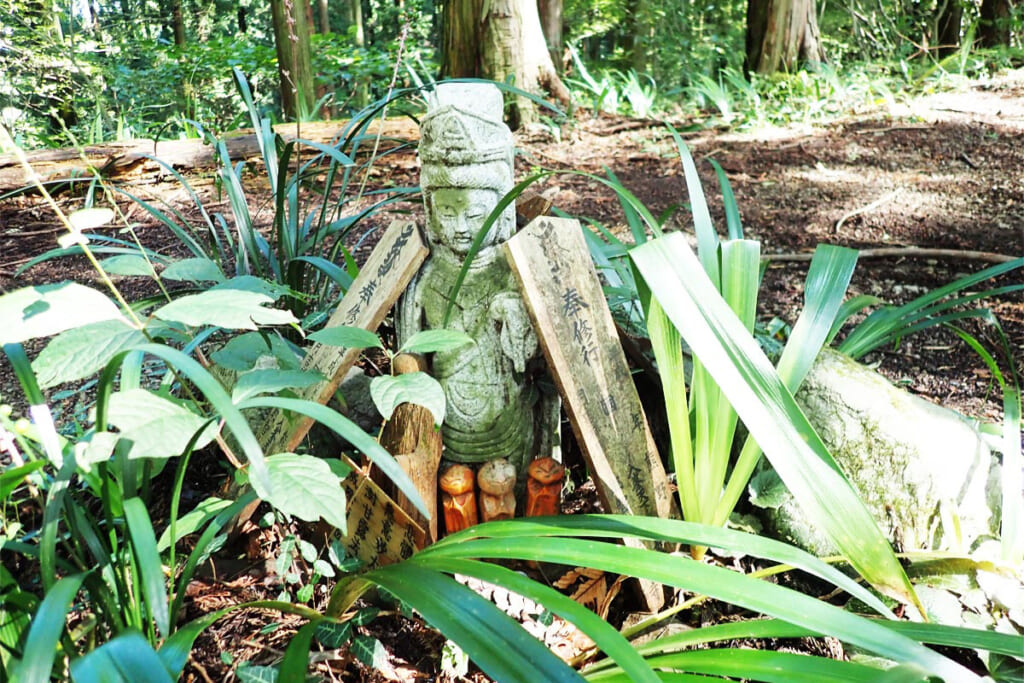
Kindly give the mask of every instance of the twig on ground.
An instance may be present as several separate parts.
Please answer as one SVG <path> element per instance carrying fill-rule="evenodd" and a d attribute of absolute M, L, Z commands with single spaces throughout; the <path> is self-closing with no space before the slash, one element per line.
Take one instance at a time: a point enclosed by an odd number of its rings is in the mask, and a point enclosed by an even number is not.
<path fill-rule="evenodd" d="M 859 251 L 859 259 L 899 257 L 924 258 L 943 258 L 977 260 L 995 263 L 1003 263 L 1013 261 L 1017 257 L 989 252 L 966 250 L 913 247 L 892 247 L 888 248 L 865 249 Z M 762 260 L 773 262 L 795 262 L 810 261 L 814 255 L 810 253 L 782 253 L 780 254 L 766 254 L 762 256 Z"/>
<path fill-rule="evenodd" d="M 971 169 L 978 170 L 979 166 L 965 153 L 961 153 L 959 158 L 967 164 Z"/>
<path fill-rule="evenodd" d="M 838 220 L 833 229 L 833 233 L 838 233 L 845 221 L 860 214 L 868 212 L 893 199 L 904 189 L 900 187 L 869 204 L 849 212 L 845 214 Z"/>

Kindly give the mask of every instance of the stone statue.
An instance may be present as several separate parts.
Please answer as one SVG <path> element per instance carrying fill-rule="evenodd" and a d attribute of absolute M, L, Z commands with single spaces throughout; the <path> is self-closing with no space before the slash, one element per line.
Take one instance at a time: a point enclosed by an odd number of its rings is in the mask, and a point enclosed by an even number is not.
<path fill-rule="evenodd" d="M 515 227 L 514 205 L 502 213 L 485 238 L 458 293 L 448 327 L 466 332 L 476 344 L 434 356 L 432 371 L 446 392 L 447 414 L 442 428 L 446 460 L 461 463 L 479 463 L 506 458 L 518 473 L 517 491 L 525 486 L 526 470 L 532 458 L 550 456 L 558 414 L 557 396 L 540 391 L 535 379 L 543 363 L 537 339 L 500 244 L 511 236 Z M 421 124 L 420 159 L 430 256 L 404 296 L 396 319 L 400 342 L 420 329 L 442 328 L 451 291 L 477 233 L 502 196 L 513 187 L 513 150 L 511 133 L 502 120 L 503 100 L 500 91 L 490 84 L 440 84 Z"/>

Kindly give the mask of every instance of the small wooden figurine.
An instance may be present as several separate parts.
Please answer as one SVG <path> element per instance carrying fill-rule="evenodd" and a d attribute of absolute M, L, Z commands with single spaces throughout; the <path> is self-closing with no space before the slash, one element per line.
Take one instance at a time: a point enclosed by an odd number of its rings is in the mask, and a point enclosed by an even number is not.
<path fill-rule="evenodd" d="M 532 461 L 528 469 L 527 493 L 525 516 L 540 516 L 557 515 L 560 511 L 560 499 L 565 467 L 550 456 Z"/>
<path fill-rule="evenodd" d="M 477 504 L 474 483 L 474 471 L 466 465 L 454 464 L 441 475 L 439 482 L 442 492 L 442 502 L 446 531 L 450 534 L 478 524 Z"/>
<path fill-rule="evenodd" d="M 477 476 L 477 483 L 480 489 L 480 510 L 482 522 L 504 519 L 510 519 L 514 517 L 516 504 L 514 491 L 516 480 L 516 469 L 507 459 L 500 458 L 486 462 L 480 469 Z"/>

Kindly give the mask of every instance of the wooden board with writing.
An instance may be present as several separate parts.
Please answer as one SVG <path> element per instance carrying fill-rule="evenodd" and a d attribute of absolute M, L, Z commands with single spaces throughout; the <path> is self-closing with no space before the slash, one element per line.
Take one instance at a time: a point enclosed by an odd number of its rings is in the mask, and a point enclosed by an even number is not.
<path fill-rule="evenodd" d="M 666 517 L 676 516 L 667 478 L 651 434 L 595 270 L 593 266 L 578 221 L 541 216 L 507 242 L 505 246 L 546 357 L 595 480 L 603 504 L 608 512 Z"/>
<path fill-rule="evenodd" d="M 348 501 L 346 511 L 347 533 L 339 539 L 348 555 L 360 559 L 367 568 L 385 565 L 407 559 L 427 544 L 427 532 L 414 521 L 366 475 L 359 471 L 355 471 L 343 481 Z"/>
<path fill-rule="evenodd" d="M 526 305 L 605 510 L 612 513 L 678 518 L 666 474 L 655 445 L 598 278 L 577 221 L 540 216 L 505 244 L 506 254 L 518 280 Z M 650 581 L 640 581 L 641 594 L 650 611 L 660 610 L 664 597 L 661 586 Z"/>
<path fill-rule="evenodd" d="M 418 270 L 428 253 L 418 229 L 413 222 L 395 221 L 387 230 L 327 323 L 327 327 L 346 325 L 373 331 L 378 327 Z M 307 352 L 301 369 L 317 371 L 325 377 L 324 381 L 296 391 L 299 398 L 326 404 L 334 394 L 339 384 L 363 350 L 314 344 Z M 289 416 L 278 410 L 262 423 L 257 436 L 267 455 L 294 451 L 309 430 L 313 419 L 303 416 Z"/>

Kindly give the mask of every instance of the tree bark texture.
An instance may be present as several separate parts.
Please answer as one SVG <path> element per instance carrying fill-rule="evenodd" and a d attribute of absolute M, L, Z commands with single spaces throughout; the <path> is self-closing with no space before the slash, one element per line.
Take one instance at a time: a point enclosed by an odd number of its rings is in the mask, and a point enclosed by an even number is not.
<path fill-rule="evenodd" d="M 322 34 L 331 33 L 328 0 L 317 0 L 318 14 L 319 21 L 318 32 Z"/>
<path fill-rule="evenodd" d="M 1012 4 L 1012 0 L 982 0 L 980 8 L 979 37 L 980 46 L 987 47 L 1010 46 L 1010 20 Z"/>
<path fill-rule="evenodd" d="M 174 44 L 180 48 L 186 47 L 186 32 L 182 9 L 181 0 L 171 0 L 171 14 Z"/>
<path fill-rule="evenodd" d="M 780 71 L 792 71 L 797 69 L 801 62 L 819 62 L 823 60 L 814 0 L 748 0 L 747 21 L 747 55 L 746 68 L 748 72 L 768 74 Z"/>
<path fill-rule="evenodd" d="M 271 0 L 271 7 L 283 110 L 287 118 L 296 119 L 311 114 L 315 103 L 315 94 L 312 74 L 310 48 L 310 30 L 305 3 L 298 0 Z"/>
<path fill-rule="evenodd" d="M 563 69 L 563 0 L 538 0 L 538 8 L 543 32 L 553 64 L 557 71 L 561 73 Z"/>
<path fill-rule="evenodd" d="M 516 87 L 533 94 L 547 94 L 562 102 L 568 103 L 569 94 L 558 75 L 546 45 L 536 2 L 531 0 L 451 0 L 445 4 L 443 38 L 443 74 L 448 77 L 481 77 L 503 82 L 511 79 Z M 526 97 L 511 97 L 510 123 L 513 127 L 536 120 L 536 110 Z"/>

